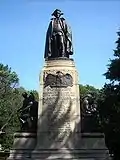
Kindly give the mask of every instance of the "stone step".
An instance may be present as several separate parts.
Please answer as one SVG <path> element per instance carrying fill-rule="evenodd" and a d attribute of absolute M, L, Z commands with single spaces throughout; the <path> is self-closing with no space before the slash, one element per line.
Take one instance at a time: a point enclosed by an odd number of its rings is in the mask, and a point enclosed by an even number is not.
<path fill-rule="evenodd" d="M 64 160 L 110 160 L 108 154 L 108 150 L 101 150 L 103 149 L 99 150 L 97 149 L 92 150 L 94 149 L 89 150 L 85 149 L 78 149 L 72 150 L 74 149 L 66 150 L 55 150 L 51 149 L 49 150 L 39 150 L 35 151 L 29 150 L 18 150 L 14 151 L 16 150 L 11 151 L 11 154 L 9 158 L 7 159 L 10 160 L 55 160 L 59 159 Z"/>

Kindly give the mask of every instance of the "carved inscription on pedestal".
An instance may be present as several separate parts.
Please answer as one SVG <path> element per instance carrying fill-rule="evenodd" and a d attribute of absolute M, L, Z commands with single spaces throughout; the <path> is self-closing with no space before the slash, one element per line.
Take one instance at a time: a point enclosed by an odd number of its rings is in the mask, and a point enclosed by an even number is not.
<path fill-rule="evenodd" d="M 43 102 L 45 109 L 46 107 L 47 114 L 47 118 L 48 134 L 49 140 L 53 140 L 57 142 L 61 142 L 69 136 L 71 132 L 71 123 L 70 116 L 72 108 L 72 100 L 74 93 L 72 93 L 72 86 L 65 85 L 68 87 L 62 86 L 62 87 L 46 85 L 46 80 L 45 82 L 46 87 L 45 85 L 43 96 Z M 68 77 L 72 77 L 71 75 Z M 51 82 L 50 84 L 52 84 Z"/>
<path fill-rule="evenodd" d="M 70 123 L 70 108 L 65 108 L 65 106 L 58 105 L 57 107 L 57 104 L 54 110 L 55 111 L 51 111 L 51 108 L 49 108 L 47 116 L 48 116 L 48 126 L 49 136 L 50 140 L 51 138 L 58 141 L 62 141 L 63 140 L 65 136 L 69 136 L 71 130 Z"/>

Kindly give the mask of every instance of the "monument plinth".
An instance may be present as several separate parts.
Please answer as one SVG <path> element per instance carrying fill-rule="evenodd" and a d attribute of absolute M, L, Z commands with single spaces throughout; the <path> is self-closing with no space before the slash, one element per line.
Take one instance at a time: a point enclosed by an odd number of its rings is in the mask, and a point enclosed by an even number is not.
<path fill-rule="evenodd" d="M 37 139 L 36 133 L 20 132 L 18 132 L 14 134 L 14 141 L 13 146 L 10 152 L 10 156 L 6 159 L 9 160 L 22 160 L 31 159 L 31 156 L 32 152 L 34 149 L 36 145 L 36 137 Z"/>
<path fill-rule="evenodd" d="M 38 144 L 40 142 L 41 145 L 41 141 L 44 137 L 45 138 L 44 145 L 42 144 L 43 145 L 39 148 L 50 148 L 55 148 L 55 149 L 69 146 L 70 149 L 74 143 L 71 143 L 71 138 L 72 134 L 76 132 L 77 134 L 80 130 L 80 107 L 79 99 L 80 99 L 79 95 L 78 76 L 77 71 L 75 67 L 74 61 L 69 59 L 67 60 L 63 60 L 59 59 L 57 60 L 50 60 L 45 62 L 45 65 L 41 74 L 40 81 L 40 88 L 42 88 L 40 99 L 40 107 L 38 113 L 38 126 L 43 126 L 44 124 L 43 131 L 42 128 L 43 127 L 38 127 L 38 136 L 42 132 L 43 132 L 43 138 L 40 135 L 40 140 L 38 140 Z"/>
<path fill-rule="evenodd" d="M 78 142 L 78 137 L 80 137 L 80 98 L 79 94 L 78 75 L 77 71 L 75 67 L 74 61 L 70 59 L 58 58 L 60 59 L 54 59 L 47 61 L 45 61 L 45 64 L 42 71 L 40 75 L 40 98 L 39 100 L 38 119 L 37 146 L 35 151 L 45 150 L 47 149 L 52 155 L 53 149 L 58 150 L 61 154 L 61 150 L 64 151 L 68 152 L 69 149 L 74 149 Z"/>

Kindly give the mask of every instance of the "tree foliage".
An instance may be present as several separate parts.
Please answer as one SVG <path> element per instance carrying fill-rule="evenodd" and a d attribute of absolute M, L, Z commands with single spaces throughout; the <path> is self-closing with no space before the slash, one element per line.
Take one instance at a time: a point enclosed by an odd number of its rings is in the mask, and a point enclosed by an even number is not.
<path fill-rule="evenodd" d="M 7 65 L 0 64 L 0 144 L 2 144 L 3 149 L 9 149 L 12 147 L 13 141 L 13 136 L 15 132 L 20 130 L 20 124 L 17 115 L 17 109 L 21 107 L 23 99 L 22 94 L 24 92 L 33 92 L 34 95 L 36 100 L 38 100 L 38 94 L 36 90 L 26 91 L 23 87 L 19 87 L 19 79 L 16 73 L 12 71 L 10 67 Z M 1 134 L 4 133 L 6 134 Z"/>
<path fill-rule="evenodd" d="M 105 133 L 106 137 L 106 143 L 111 153 L 112 153 L 115 155 L 115 159 L 117 155 L 118 157 L 118 151 L 120 148 L 120 137 L 119 139 L 120 131 L 120 124 L 119 126 L 120 120 L 120 32 L 116 32 L 118 33 L 118 39 L 116 42 L 117 46 L 115 50 L 114 51 L 114 59 L 112 60 L 110 60 L 110 62 L 108 65 L 108 69 L 106 73 L 103 75 L 107 78 L 105 79 L 109 79 L 110 81 L 107 85 L 106 83 L 101 91 L 101 92 L 99 100 L 99 111 L 101 119 L 101 124 Z"/>
<path fill-rule="evenodd" d="M 120 82 L 120 32 L 117 32 L 118 36 L 118 40 L 115 42 L 117 45 L 116 49 L 114 51 L 114 56 L 115 58 L 109 61 L 111 62 L 108 64 L 108 69 L 106 73 L 104 74 L 106 77 L 106 79 L 108 79 L 112 82 L 116 82 L 114 81 Z"/>
<path fill-rule="evenodd" d="M 0 136 L 0 143 L 1 143 L 3 148 L 6 149 L 6 148 L 10 148 L 13 142 L 13 135 L 15 131 L 19 130 L 19 123 L 16 112 L 19 107 L 21 106 L 22 100 L 21 92 L 26 91 L 22 88 L 18 87 L 19 83 L 19 79 L 16 73 L 11 70 L 12 69 L 7 66 L 9 65 L 6 65 L 0 64 L 0 123 L 1 133 L 4 132 L 5 132 L 4 136 Z"/>
<path fill-rule="evenodd" d="M 88 85 L 84 85 L 80 84 L 79 86 L 80 94 L 81 102 L 82 100 L 87 94 L 91 94 L 95 97 L 98 98 L 100 90 L 94 87 L 95 86 Z"/>

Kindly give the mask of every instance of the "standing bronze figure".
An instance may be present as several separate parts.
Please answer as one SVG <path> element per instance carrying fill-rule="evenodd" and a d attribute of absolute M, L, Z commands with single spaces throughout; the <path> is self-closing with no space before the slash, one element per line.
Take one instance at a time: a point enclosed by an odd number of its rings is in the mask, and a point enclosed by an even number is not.
<path fill-rule="evenodd" d="M 46 59 L 62 57 L 68 58 L 70 57 L 68 56 L 73 54 L 72 35 L 70 28 L 63 17 L 60 16 L 64 14 L 60 11 L 62 10 L 56 9 L 52 14 L 53 17 L 54 15 L 54 18 L 52 18 L 47 31 L 46 38 L 45 53 L 44 58 Z"/>

